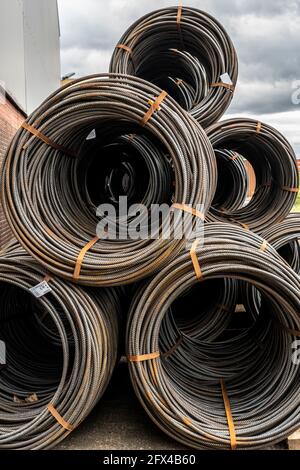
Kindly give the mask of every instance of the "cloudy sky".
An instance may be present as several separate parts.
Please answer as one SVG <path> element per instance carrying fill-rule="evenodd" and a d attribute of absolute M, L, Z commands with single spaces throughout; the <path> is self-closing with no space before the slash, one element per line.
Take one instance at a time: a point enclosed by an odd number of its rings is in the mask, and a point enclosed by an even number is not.
<path fill-rule="evenodd" d="M 233 41 L 238 53 L 240 69 L 238 87 L 232 104 L 228 111 L 228 116 L 247 116 L 257 118 L 276 127 L 289 138 L 300 158 L 300 104 L 293 104 L 292 99 L 293 91 L 300 98 L 300 92 L 296 93 L 292 86 L 300 88 L 300 0 L 186 0 L 183 5 L 197 7 L 212 14 L 225 26 Z M 131 23 L 148 12 L 162 7 L 177 5 L 177 0 L 58 0 L 60 14 L 62 74 L 76 71 L 76 76 L 108 71 L 111 54 L 121 36 Z"/>

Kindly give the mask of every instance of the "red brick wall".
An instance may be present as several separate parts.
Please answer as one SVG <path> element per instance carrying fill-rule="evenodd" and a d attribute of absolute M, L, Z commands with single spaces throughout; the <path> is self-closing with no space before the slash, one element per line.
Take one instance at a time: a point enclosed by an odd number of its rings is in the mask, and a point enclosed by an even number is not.
<path fill-rule="evenodd" d="M 1 95 L 0 108 L 0 170 L 7 149 L 16 131 L 20 126 L 25 119 L 24 115 L 20 112 L 14 104 L 7 99 L 4 101 Z M 0 248 L 11 238 L 11 234 L 6 221 L 4 217 L 1 205 L 1 199 L 0 201 Z"/>

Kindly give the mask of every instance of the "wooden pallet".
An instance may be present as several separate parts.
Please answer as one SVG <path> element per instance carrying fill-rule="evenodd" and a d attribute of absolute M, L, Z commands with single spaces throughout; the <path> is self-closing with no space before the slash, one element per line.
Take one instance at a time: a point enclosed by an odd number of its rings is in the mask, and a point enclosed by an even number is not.
<path fill-rule="evenodd" d="M 289 450 L 300 450 L 300 429 L 297 431 L 292 435 L 288 438 L 288 444 Z"/>

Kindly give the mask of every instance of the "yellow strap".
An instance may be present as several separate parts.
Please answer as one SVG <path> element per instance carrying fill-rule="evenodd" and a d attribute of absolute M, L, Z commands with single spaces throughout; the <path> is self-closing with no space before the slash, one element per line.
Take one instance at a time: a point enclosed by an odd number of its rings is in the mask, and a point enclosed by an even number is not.
<path fill-rule="evenodd" d="M 190 251 L 190 255 L 192 260 L 196 276 L 198 280 L 202 280 L 203 279 L 203 275 L 201 269 L 196 251 L 198 245 L 201 240 L 200 239 L 196 239 L 193 243 Z"/>
<path fill-rule="evenodd" d="M 222 87 L 229 90 L 233 91 L 235 90 L 235 86 L 234 85 L 221 82 L 216 82 L 211 84 L 211 87 Z"/>
<path fill-rule="evenodd" d="M 75 266 L 73 277 L 74 280 L 78 280 L 80 276 L 81 269 L 83 260 L 86 254 L 97 242 L 100 238 L 97 236 L 88 243 L 87 244 L 80 252 L 77 259 Z"/>
<path fill-rule="evenodd" d="M 72 431 L 74 430 L 74 426 L 64 420 L 62 417 L 54 407 L 51 403 L 48 406 L 48 410 L 60 425 L 65 429 L 71 432 Z"/>
<path fill-rule="evenodd" d="M 205 219 L 205 215 L 201 212 L 184 204 L 181 204 L 175 203 L 171 206 L 175 209 L 177 209 L 188 213 L 194 216 L 200 218 L 203 222 Z"/>
<path fill-rule="evenodd" d="M 128 361 L 131 362 L 144 362 L 150 360 L 155 359 L 160 357 L 160 352 L 156 352 L 152 353 L 148 353 L 150 354 L 132 356 L 128 356 Z"/>
<path fill-rule="evenodd" d="M 223 398 L 226 414 L 230 436 L 230 443 L 232 451 L 237 449 L 237 443 L 236 432 L 231 410 L 230 401 L 227 392 L 225 384 L 223 380 L 221 380 L 221 386 Z"/>
<path fill-rule="evenodd" d="M 72 157 L 77 157 L 77 154 L 74 152 L 65 147 L 54 142 L 42 133 L 32 126 L 25 122 L 20 126 L 42 141 L 53 148 L 62 152 Z M 29 142 L 23 146 L 24 151 L 29 145 Z"/>
<path fill-rule="evenodd" d="M 167 96 L 168 95 L 166 91 L 162 91 L 160 95 L 153 101 L 151 101 L 151 105 L 149 109 L 143 118 L 141 122 L 142 126 L 144 127 L 148 122 L 151 118 L 155 111 L 156 111 L 159 109 L 160 105 Z"/>
<path fill-rule="evenodd" d="M 119 44 L 115 47 L 121 49 L 122 49 L 129 53 L 131 56 L 133 52 L 131 48 L 123 44 Z"/>

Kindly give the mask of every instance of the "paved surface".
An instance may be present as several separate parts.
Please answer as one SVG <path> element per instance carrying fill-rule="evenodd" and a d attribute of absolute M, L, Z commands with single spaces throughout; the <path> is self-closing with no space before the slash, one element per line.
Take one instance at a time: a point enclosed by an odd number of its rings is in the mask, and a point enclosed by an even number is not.
<path fill-rule="evenodd" d="M 169 438 L 157 428 L 146 414 L 136 398 L 131 386 L 130 380 L 126 363 L 121 363 L 117 368 L 111 383 L 101 401 L 84 423 L 56 448 L 62 450 L 186 450 L 183 446 Z M 280 443 L 280 445 L 269 448 L 265 450 L 285 449 L 285 445 Z"/>
<path fill-rule="evenodd" d="M 131 386 L 127 367 L 127 363 L 121 363 L 117 369 L 110 385 L 102 399 L 85 422 L 64 441 L 56 449 L 65 450 L 177 450 L 184 449 L 184 447 L 170 439 L 155 426 L 146 414 L 136 398 Z"/>

